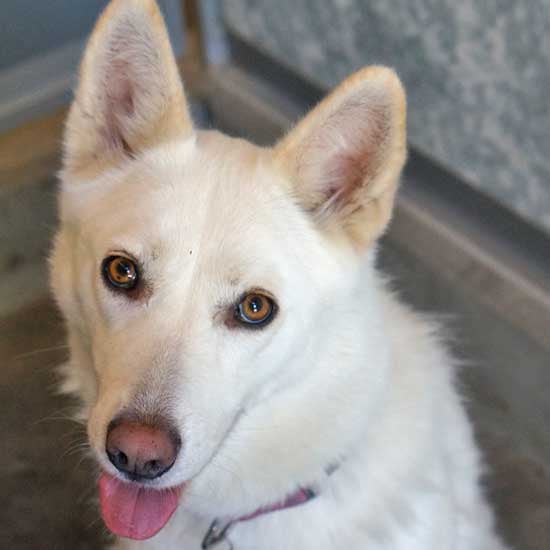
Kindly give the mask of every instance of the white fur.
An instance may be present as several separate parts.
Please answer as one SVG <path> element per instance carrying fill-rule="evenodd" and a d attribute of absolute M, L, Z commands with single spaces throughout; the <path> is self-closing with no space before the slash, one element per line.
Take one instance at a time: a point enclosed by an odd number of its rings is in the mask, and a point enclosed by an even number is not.
<path fill-rule="evenodd" d="M 146 542 L 119 540 L 118 549 L 197 550 L 212 519 L 238 517 L 279 501 L 299 487 L 313 487 L 319 496 L 306 504 L 236 525 L 229 535 L 235 550 L 503 550 L 493 531 L 491 515 L 479 488 L 480 458 L 455 385 L 453 367 L 434 325 L 400 303 L 377 273 L 373 246 L 361 250 L 346 234 L 321 229 L 304 209 L 290 176 L 279 169 L 281 156 L 214 132 L 183 132 L 179 139 L 155 139 L 132 157 L 108 162 L 102 169 L 82 170 L 91 150 L 68 144 L 61 196 L 61 223 L 52 258 L 53 291 L 67 320 L 71 356 L 65 387 L 81 396 L 91 447 L 102 469 L 116 475 L 104 452 L 107 424 L 124 406 L 167 412 L 176 420 L 184 443 L 173 468 L 154 482 L 158 488 L 186 484 L 178 511 L 160 533 Z M 138 259 L 150 288 L 146 298 L 132 301 L 107 289 L 100 274 L 101 259 L 121 249 Z M 273 293 L 280 312 L 270 326 L 256 332 L 227 326 L 222 319 L 243 292 L 260 287 Z M 346 104 L 345 90 L 316 117 L 330 110 L 330 126 L 311 125 L 339 133 L 331 141 L 343 161 L 350 133 L 362 131 L 355 117 L 338 117 L 339 102 Z M 383 159 L 396 163 L 387 173 L 398 173 L 404 156 L 393 152 L 393 134 L 383 142 L 392 150 L 378 156 L 376 171 L 385 185 L 371 184 L 365 210 L 378 199 L 373 190 L 387 188 Z M 393 124 L 392 101 L 387 87 L 383 100 L 388 128 Z M 69 138 L 78 140 L 79 113 L 74 109 Z M 355 99 L 358 86 L 368 87 L 368 75 L 351 85 Z M 382 213 L 373 235 L 380 234 L 389 214 Z M 308 126 L 299 128 L 299 141 L 308 140 Z M 132 0 L 132 6 L 151 5 L 150 0 Z M 325 472 L 330 464 L 339 464 L 332 476 Z M 377 110 L 365 94 L 369 113 Z M 316 160 L 308 156 L 308 174 Z M 100 34 L 93 39 L 96 46 L 102 43 Z"/>
<path fill-rule="evenodd" d="M 97 415 L 105 405 L 108 419 L 114 411 L 91 391 L 90 369 L 101 372 L 115 362 L 119 370 L 131 369 L 131 386 L 153 365 L 160 379 L 164 370 L 177 364 L 173 391 L 186 443 L 177 463 L 162 482 L 167 485 L 193 479 L 177 513 L 164 530 L 149 542 L 123 542 L 121 547 L 159 549 L 197 548 L 211 520 L 219 516 L 235 517 L 277 500 L 300 485 L 321 485 L 319 498 L 301 507 L 268 515 L 236 527 L 230 537 L 237 550 L 358 548 L 490 550 L 501 548 L 491 535 L 491 518 L 478 488 L 479 457 L 453 383 L 453 368 L 431 325 L 398 303 L 382 284 L 370 257 L 360 266 L 351 251 L 328 250 L 292 203 L 267 185 L 259 167 L 250 174 L 236 173 L 217 150 L 201 177 L 208 148 L 224 137 L 204 136 L 205 145 L 186 142 L 156 150 L 128 168 L 120 183 L 118 173 L 87 184 L 85 209 L 68 191 L 64 198 L 64 216 L 78 218 L 78 230 L 69 222 L 58 238 L 54 266 L 57 296 L 62 306 L 71 300 L 70 293 L 79 291 L 81 303 L 75 315 L 84 321 L 85 343 L 73 342 L 72 381 Z M 151 247 L 160 247 L 154 268 L 163 286 L 148 304 L 113 303 L 97 274 L 96 264 L 108 250 L 125 249 L 146 258 Z M 227 329 L 209 326 L 210 307 L 226 295 L 237 295 L 250 284 L 272 289 L 282 306 L 275 333 L 229 333 Z M 211 453 L 240 409 L 246 410 L 213 458 Z M 239 272 L 245 281 L 237 292 L 224 279 Z M 328 478 L 323 468 L 337 460 L 341 466 Z M 86 347 L 94 346 L 95 366 L 87 364 Z M 112 470 L 97 444 L 98 457 L 104 467 Z M 69 324 L 71 335 L 80 328 Z"/>

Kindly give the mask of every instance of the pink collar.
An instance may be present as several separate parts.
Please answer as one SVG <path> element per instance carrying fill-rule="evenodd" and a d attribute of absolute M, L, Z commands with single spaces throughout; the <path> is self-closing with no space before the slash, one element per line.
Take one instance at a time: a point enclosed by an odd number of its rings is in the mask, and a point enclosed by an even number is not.
<path fill-rule="evenodd" d="M 220 542 L 226 539 L 228 532 L 235 524 L 251 520 L 268 513 L 279 511 L 301 505 L 315 498 L 316 494 L 310 489 L 305 489 L 301 488 L 289 496 L 283 501 L 275 504 L 262 507 L 250 514 L 235 519 L 223 524 L 217 519 L 212 522 L 202 542 L 201 549 L 206 550 L 212 548 Z"/>

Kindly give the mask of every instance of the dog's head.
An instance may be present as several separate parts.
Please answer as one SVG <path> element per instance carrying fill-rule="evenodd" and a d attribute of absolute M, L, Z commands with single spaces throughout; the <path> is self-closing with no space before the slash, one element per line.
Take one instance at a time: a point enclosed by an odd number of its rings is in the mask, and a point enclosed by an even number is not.
<path fill-rule="evenodd" d="M 152 522 L 155 527 L 114 525 L 122 534 L 147 537 L 166 521 L 173 506 L 153 500 L 169 501 L 175 493 L 151 490 L 172 487 L 199 514 L 237 516 L 279 499 L 298 485 L 314 481 L 326 466 L 348 450 L 369 419 L 369 410 L 384 386 L 384 345 L 377 310 L 375 283 L 363 260 L 388 222 L 405 154 L 405 97 L 398 79 L 390 69 L 372 66 L 350 77 L 270 150 L 216 133 L 194 130 L 164 24 L 153 0 L 115 0 L 103 14 L 90 40 L 81 68 L 80 81 L 67 123 L 60 206 L 61 225 L 52 256 L 53 291 L 67 320 L 71 355 L 66 385 L 84 400 L 90 443 L 103 471 L 103 508 L 107 519 L 115 506 L 124 511 L 133 495 L 148 494 L 139 502 L 165 510 L 165 517 L 140 516 L 132 522 Z"/>

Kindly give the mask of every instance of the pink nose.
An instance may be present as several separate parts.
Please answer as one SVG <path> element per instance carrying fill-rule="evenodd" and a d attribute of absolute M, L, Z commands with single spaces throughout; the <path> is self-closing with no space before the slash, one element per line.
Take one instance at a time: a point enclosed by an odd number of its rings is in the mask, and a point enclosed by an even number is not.
<path fill-rule="evenodd" d="M 106 452 L 112 464 L 130 479 L 136 481 L 156 478 L 164 474 L 174 464 L 180 445 L 180 441 L 173 430 L 126 421 L 121 421 L 114 424 L 109 428 L 106 441 Z"/>

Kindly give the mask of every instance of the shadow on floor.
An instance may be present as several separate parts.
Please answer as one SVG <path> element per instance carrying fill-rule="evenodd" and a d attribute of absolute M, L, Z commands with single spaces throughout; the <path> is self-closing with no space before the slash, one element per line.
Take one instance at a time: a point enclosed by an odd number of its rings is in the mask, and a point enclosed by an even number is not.
<path fill-rule="evenodd" d="M 56 368 L 66 357 L 63 329 L 54 307 L 49 301 L 41 301 L 35 305 L 0 321 L 0 401 L 1 405 L 0 428 L 3 455 L 0 470 L 1 501 L 5 504 L 0 509 L 0 548 L 14 550 L 98 550 L 107 540 L 94 504 L 94 466 L 84 458 L 82 445 L 85 441 L 85 432 L 75 422 L 69 419 L 73 404 L 66 398 L 56 394 Z"/>

